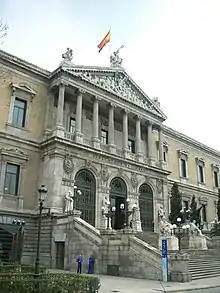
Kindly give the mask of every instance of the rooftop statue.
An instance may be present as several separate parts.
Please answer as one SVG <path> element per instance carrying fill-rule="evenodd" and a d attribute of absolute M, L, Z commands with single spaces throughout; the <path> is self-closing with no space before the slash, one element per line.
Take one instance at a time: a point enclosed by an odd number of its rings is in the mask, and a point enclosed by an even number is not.
<path fill-rule="evenodd" d="M 113 53 L 110 57 L 110 66 L 114 68 L 117 68 L 122 66 L 123 60 L 123 59 L 119 57 L 119 53 L 120 49 L 121 49 L 125 46 L 122 45 L 117 51 L 113 52 Z"/>

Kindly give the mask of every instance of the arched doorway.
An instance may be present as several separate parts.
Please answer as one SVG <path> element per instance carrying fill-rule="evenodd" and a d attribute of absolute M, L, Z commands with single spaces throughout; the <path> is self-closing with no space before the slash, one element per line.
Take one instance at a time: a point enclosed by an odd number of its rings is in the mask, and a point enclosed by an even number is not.
<path fill-rule="evenodd" d="M 150 186 L 146 184 L 144 184 L 140 186 L 139 191 L 139 202 L 140 214 L 140 218 L 142 225 L 142 230 L 145 231 L 153 231 L 154 229 L 153 224 L 154 226 L 154 215 L 153 196 L 153 192 Z"/>
<path fill-rule="evenodd" d="M 95 178 L 91 172 L 87 170 L 83 169 L 85 170 L 81 170 L 76 174 L 75 179 L 75 184 L 77 188 L 81 190 L 82 194 L 81 196 L 77 196 L 76 199 L 76 209 L 81 211 L 82 213 L 81 218 L 90 224 L 94 226 L 95 226 L 95 213 L 96 207 L 95 209 L 96 203 L 96 183 Z"/>
<path fill-rule="evenodd" d="M 123 202 L 124 205 L 127 197 L 127 189 L 126 184 L 122 178 L 117 177 L 113 179 L 112 180 L 110 184 L 110 200 L 111 206 L 115 206 L 116 208 L 115 216 L 113 220 L 112 218 L 112 228 L 118 230 L 124 228 L 125 218 L 120 208 L 120 206 Z"/>

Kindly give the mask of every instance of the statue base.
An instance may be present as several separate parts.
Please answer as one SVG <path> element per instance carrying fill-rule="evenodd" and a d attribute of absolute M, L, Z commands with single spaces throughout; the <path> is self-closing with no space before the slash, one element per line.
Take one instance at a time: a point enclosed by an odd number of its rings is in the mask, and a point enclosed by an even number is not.
<path fill-rule="evenodd" d="M 166 237 L 167 241 L 167 247 L 168 251 L 178 251 L 179 249 L 178 239 L 174 236 L 165 236 L 167 237 L 160 236 L 159 239 L 159 244 L 158 246 L 161 251 L 162 249 L 162 239 L 165 239 Z"/>
<path fill-rule="evenodd" d="M 207 245 L 207 241 L 205 237 L 201 236 L 193 236 L 189 238 L 189 249 L 207 250 L 208 249 Z"/>
<path fill-rule="evenodd" d="M 139 220 L 135 220 L 133 221 L 132 222 L 132 229 L 136 232 L 142 232 L 141 221 Z"/>

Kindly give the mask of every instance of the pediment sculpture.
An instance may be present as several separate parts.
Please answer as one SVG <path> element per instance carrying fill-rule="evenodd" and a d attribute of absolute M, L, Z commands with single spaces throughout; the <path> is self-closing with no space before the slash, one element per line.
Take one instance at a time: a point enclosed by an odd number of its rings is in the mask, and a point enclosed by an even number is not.
<path fill-rule="evenodd" d="M 113 52 L 113 53 L 110 57 L 110 63 L 111 67 L 116 68 L 120 68 L 122 66 L 123 60 L 123 59 L 119 57 L 119 53 L 120 49 L 121 49 L 125 46 L 122 45 L 117 51 Z"/>

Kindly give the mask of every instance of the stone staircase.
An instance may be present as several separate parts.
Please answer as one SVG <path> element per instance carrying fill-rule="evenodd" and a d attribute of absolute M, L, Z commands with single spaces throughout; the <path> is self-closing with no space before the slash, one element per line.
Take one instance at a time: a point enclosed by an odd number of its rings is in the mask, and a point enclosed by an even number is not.
<path fill-rule="evenodd" d="M 192 276 L 192 280 L 214 277 L 220 276 L 220 252 L 215 249 L 208 249 L 210 250 L 191 251 L 187 250 L 186 252 L 190 254 L 189 269 L 190 272 Z"/>
<path fill-rule="evenodd" d="M 147 243 L 156 248 L 158 248 L 159 240 L 159 234 L 154 232 L 148 231 L 144 231 L 142 232 L 137 234 L 136 237 L 145 242 L 146 243 Z"/>

